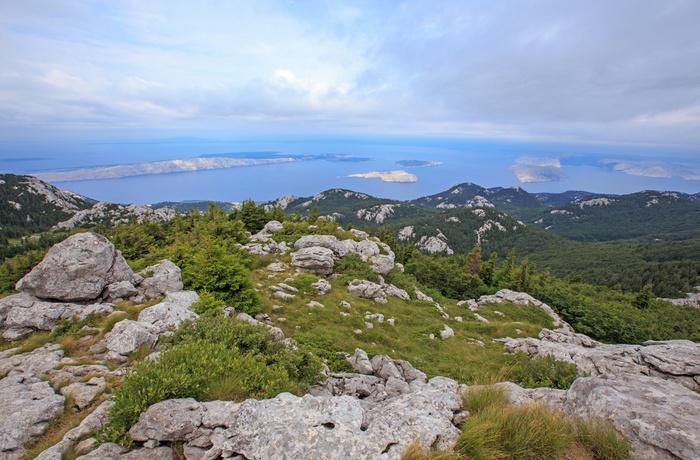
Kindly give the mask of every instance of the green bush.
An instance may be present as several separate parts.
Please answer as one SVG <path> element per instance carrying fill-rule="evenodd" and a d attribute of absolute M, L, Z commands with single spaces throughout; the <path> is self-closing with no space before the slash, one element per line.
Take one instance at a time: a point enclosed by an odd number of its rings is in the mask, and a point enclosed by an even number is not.
<path fill-rule="evenodd" d="M 167 341 L 172 345 L 161 354 L 159 361 L 142 361 L 125 379 L 114 395 L 115 404 L 110 411 L 110 419 L 102 434 L 103 439 L 127 444 L 131 442 L 126 435 L 131 426 L 138 421 L 139 414 L 155 403 L 166 399 L 190 397 L 203 401 L 215 399 L 229 399 L 238 401 L 248 398 L 270 398 L 282 392 L 302 393 L 305 388 L 318 380 L 321 366 L 320 360 L 302 349 L 292 351 L 273 340 L 270 332 L 265 327 L 256 327 L 230 319 L 204 317 L 198 321 L 186 323 Z"/>
<path fill-rule="evenodd" d="M 289 284 L 297 289 L 302 292 L 311 292 L 311 284 L 319 281 L 319 277 L 311 274 L 302 272 L 297 275 Z"/>
<path fill-rule="evenodd" d="M 341 259 L 335 264 L 334 271 L 337 273 L 342 274 L 345 282 L 348 283 L 354 279 L 362 279 L 379 283 L 379 276 L 373 271 L 368 263 L 363 261 L 360 255 L 356 253 L 350 253 L 349 255 Z"/>
<path fill-rule="evenodd" d="M 208 291 L 204 290 L 199 293 L 199 300 L 190 307 L 201 316 L 217 316 L 221 315 L 226 304 Z"/>
<path fill-rule="evenodd" d="M 518 362 L 511 374 L 511 378 L 522 387 L 528 388 L 547 387 L 559 389 L 568 389 L 578 376 L 578 369 L 575 364 L 557 360 L 551 355 L 541 358 L 529 359 L 523 352 L 517 355 Z"/>

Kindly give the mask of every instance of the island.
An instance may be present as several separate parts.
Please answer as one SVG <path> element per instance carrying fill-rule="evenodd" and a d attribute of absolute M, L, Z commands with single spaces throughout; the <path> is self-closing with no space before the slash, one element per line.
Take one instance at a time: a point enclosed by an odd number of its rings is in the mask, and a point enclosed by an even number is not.
<path fill-rule="evenodd" d="M 368 173 L 358 174 L 352 174 L 347 177 L 356 177 L 370 179 L 378 178 L 385 182 L 401 182 L 408 183 L 417 182 L 417 176 L 402 170 L 396 171 L 373 171 Z"/>

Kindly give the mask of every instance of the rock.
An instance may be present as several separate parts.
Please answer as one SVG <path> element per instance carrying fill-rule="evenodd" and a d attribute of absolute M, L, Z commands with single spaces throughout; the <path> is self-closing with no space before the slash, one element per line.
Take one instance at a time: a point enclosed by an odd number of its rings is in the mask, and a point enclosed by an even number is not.
<path fill-rule="evenodd" d="M 121 456 L 121 460 L 172 460 L 175 458 L 171 447 L 161 446 L 161 447 L 137 449 Z"/>
<path fill-rule="evenodd" d="M 352 308 L 351 304 L 346 301 L 341 301 L 340 304 L 340 306 L 347 309 L 351 309 Z"/>
<path fill-rule="evenodd" d="M 79 460 L 119 460 L 123 457 L 120 455 L 126 451 L 126 449 L 118 444 L 112 443 L 103 443 L 99 447 L 88 454 L 78 457 Z"/>
<path fill-rule="evenodd" d="M 384 288 L 386 295 L 396 297 L 406 301 L 410 301 L 410 295 L 404 290 L 397 287 L 392 284 L 390 284 Z"/>
<path fill-rule="evenodd" d="M 453 329 L 448 326 L 449 325 L 444 324 L 444 328 L 440 333 L 442 340 L 446 340 L 447 338 L 452 337 L 454 336 L 454 332 Z"/>
<path fill-rule="evenodd" d="M 427 301 L 433 303 L 434 303 L 434 299 L 431 297 L 421 292 L 418 288 L 414 286 L 414 292 L 416 295 L 417 300 L 422 301 Z"/>
<path fill-rule="evenodd" d="M 272 297 L 281 300 L 290 300 L 295 298 L 296 296 L 293 294 L 289 294 L 282 291 L 275 291 Z"/>
<path fill-rule="evenodd" d="M 474 316 L 477 321 L 485 323 L 489 323 L 489 320 L 476 313 L 474 313 Z"/>
<path fill-rule="evenodd" d="M 584 335 L 561 329 L 555 330 L 543 329 L 539 335 L 540 339 L 526 338 L 510 339 L 505 342 L 504 346 L 507 352 L 523 352 L 533 357 L 544 357 L 550 355 L 556 359 L 576 364 L 580 375 L 586 374 L 594 376 L 605 374 L 618 375 L 634 374 L 651 375 L 661 378 L 675 380 L 691 389 L 700 390 L 700 344 L 683 340 L 659 342 L 648 342 L 646 346 L 634 345 L 610 345 L 597 342 Z"/>
<path fill-rule="evenodd" d="M 611 420 L 614 426 L 629 440 L 633 450 L 634 458 L 645 459 L 670 458 L 696 459 L 700 457 L 700 395 L 677 383 L 647 376 L 630 374 L 630 375 L 587 377 L 577 379 L 567 393 L 565 406 L 568 412 L 581 417 L 602 417 Z"/>
<path fill-rule="evenodd" d="M 379 247 L 376 242 L 366 239 L 355 244 L 355 252 L 361 256 L 364 261 L 368 261 L 371 257 L 379 255 L 380 251 Z"/>
<path fill-rule="evenodd" d="M 81 410 L 90 405 L 99 394 L 103 393 L 106 387 L 106 383 L 104 377 L 95 377 L 87 383 L 73 383 L 65 387 L 61 388 L 61 394 L 65 396 L 70 396 L 73 398 L 78 409 Z"/>
<path fill-rule="evenodd" d="M 136 296 L 138 293 L 138 291 L 130 281 L 120 281 L 107 285 L 105 290 L 103 296 L 105 300 L 112 301 L 119 299 L 127 299 Z"/>
<path fill-rule="evenodd" d="M 494 295 L 481 296 L 477 302 L 472 299 L 468 301 L 470 309 L 474 311 L 486 305 L 507 301 L 517 305 L 533 305 L 545 311 L 552 319 L 552 323 L 553 327 L 573 331 L 570 325 L 561 319 L 557 313 L 550 307 L 542 302 L 523 292 L 517 292 L 506 289 L 502 289 Z"/>
<path fill-rule="evenodd" d="M 22 328 L 10 328 L 3 332 L 2 337 L 6 340 L 10 342 L 18 341 L 23 339 L 31 335 L 35 330 L 31 328 L 24 327 Z"/>
<path fill-rule="evenodd" d="M 311 301 L 306 304 L 308 307 L 317 308 L 324 308 L 325 306 L 319 302 L 315 301 Z"/>
<path fill-rule="evenodd" d="M 117 253 L 111 242 L 103 236 L 93 233 L 81 233 L 72 236 L 52 247 L 41 262 L 16 284 L 16 290 L 44 299 L 63 301 L 90 301 L 98 298 L 109 281 L 108 276 L 114 264 Z M 121 281 L 113 278 L 112 282 Z"/>
<path fill-rule="evenodd" d="M 387 303 L 386 295 L 382 287 L 375 283 L 365 280 L 361 280 L 355 279 L 348 284 L 348 293 L 372 300 L 378 303 Z"/>
<path fill-rule="evenodd" d="M 332 251 L 334 259 L 342 258 L 348 255 L 348 250 L 346 246 L 340 242 L 338 240 L 335 236 L 327 235 L 308 235 L 300 237 L 295 243 L 294 248 L 298 251 L 306 248 L 321 247 Z"/>
<path fill-rule="evenodd" d="M 177 328 L 182 321 L 199 319 L 199 315 L 190 309 L 191 305 L 198 301 L 199 297 L 196 292 L 191 291 L 170 292 L 163 301 L 153 306 L 145 308 L 139 315 L 138 321 L 142 323 L 148 323 L 158 328 L 160 335 L 171 328 Z"/>
<path fill-rule="evenodd" d="M 105 346 L 111 351 L 121 355 L 125 356 L 137 350 L 143 346 L 153 347 L 157 341 L 161 329 L 148 323 L 132 321 L 133 320 L 122 320 L 116 324 L 112 330 L 105 337 Z"/>
<path fill-rule="evenodd" d="M 335 263 L 333 250 L 323 247 L 313 246 L 315 247 L 305 247 L 293 253 L 292 254 L 292 265 L 300 270 L 323 276 L 327 276 L 331 274 Z"/>
<path fill-rule="evenodd" d="M 75 447 L 75 451 L 79 454 L 86 454 L 92 451 L 98 443 L 97 439 L 93 437 L 90 437 L 78 443 Z"/>
<path fill-rule="evenodd" d="M 288 270 L 289 266 L 286 264 L 282 262 L 276 262 L 268 265 L 267 268 L 268 271 L 277 272 L 284 272 Z"/>
<path fill-rule="evenodd" d="M 386 355 L 375 355 L 371 360 L 372 367 L 375 374 L 382 379 L 387 380 L 392 377 L 397 379 L 402 380 L 402 375 L 398 368 L 392 359 Z"/>
<path fill-rule="evenodd" d="M 277 342 L 285 342 L 286 338 L 283 332 L 280 328 L 269 325 L 257 320 L 253 318 L 249 315 L 245 313 L 239 313 L 236 318 L 237 320 L 246 322 L 254 326 L 259 326 L 268 328 L 273 336 L 273 340 Z"/>
<path fill-rule="evenodd" d="M 148 267 L 140 272 L 139 274 L 145 278 L 138 286 L 139 291 L 148 298 L 155 298 L 170 292 L 182 291 L 183 285 L 180 268 L 168 260 L 164 260 L 156 265 Z"/>
<path fill-rule="evenodd" d="M 0 375 L 35 377 L 42 378 L 58 365 L 64 354 L 59 345 L 46 345 L 30 352 L 0 357 Z"/>
<path fill-rule="evenodd" d="M 362 239 L 368 239 L 370 235 L 367 233 L 363 231 L 356 229 L 349 229 L 350 233 L 354 235 L 356 237 Z"/>
<path fill-rule="evenodd" d="M 390 255 L 382 255 L 382 254 L 374 256 L 369 259 L 371 269 L 376 273 L 381 275 L 385 275 L 389 273 L 394 267 L 394 257 L 393 253 Z"/>
<path fill-rule="evenodd" d="M 129 434 L 135 441 L 144 442 L 151 439 L 159 441 L 177 441 L 186 439 L 186 436 L 194 432 L 202 423 L 203 412 L 202 404 L 191 398 L 165 400 L 150 406 L 148 410 L 140 415 L 138 422 L 130 429 Z"/>
<path fill-rule="evenodd" d="M 372 364 L 366 352 L 360 348 L 356 348 L 353 356 L 348 359 L 353 369 L 361 374 L 372 375 L 374 371 Z"/>
<path fill-rule="evenodd" d="M 278 233 L 278 232 L 282 231 L 284 227 L 282 223 L 274 220 L 269 222 L 265 225 L 261 231 L 261 233 L 270 234 Z"/>
<path fill-rule="evenodd" d="M 51 419 L 63 411 L 65 397 L 56 394 L 48 383 L 29 376 L 15 376 L 7 376 L 0 381 L 0 411 L 3 415 L 0 419 L 0 450 L 2 458 L 11 459 L 19 458 L 24 452 L 24 446 L 44 433 Z"/>
<path fill-rule="evenodd" d="M 212 446 L 207 455 L 209 459 L 219 455 L 226 457 L 236 453 L 248 458 L 274 458 L 285 459 L 302 458 L 310 460 L 336 458 L 369 459 L 399 459 L 407 446 L 416 439 L 422 446 L 452 447 L 460 432 L 452 423 L 453 414 L 461 405 L 456 382 L 449 383 L 434 379 L 431 383 L 410 394 L 399 396 L 383 403 L 365 407 L 359 400 L 346 396 L 331 398 L 307 395 L 300 398 L 284 392 L 271 400 L 258 401 L 248 400 L 238 405 L 225 422 L 226 430 L 212 437 Z"/>
<path fill-rule="evenodd" d="M 324 279 L 318 279 L 320 280 L 316 282 L 311 284 L 311 287 L 317 290 L 318 291 L 318 295 L 324 295 L 329 292 L 331 291 L 332 287 L 330 283 Z"/>

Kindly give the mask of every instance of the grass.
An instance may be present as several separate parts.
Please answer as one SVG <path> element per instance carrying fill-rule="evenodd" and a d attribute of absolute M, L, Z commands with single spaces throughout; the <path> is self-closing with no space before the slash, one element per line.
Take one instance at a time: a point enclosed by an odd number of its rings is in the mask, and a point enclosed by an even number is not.
<path fill-rule="evenodd" d="M 378 304 L 349 294 L 341 280 L 328 280 L 334 288 L 324 296 L 317 295 L 316 290 L 307 287 L 319 277 L 306 274 L 297 274 L 292 271 L 274 273 L 262 269 L 252 272 L 253 285 L 263 284 L 259 291 L 263 311 L 271 316 L 287 336 L 306 344 L 334 344 L 333 352 L 354 353 L 355 348 L 362 348 L 370 354 L 386 354 L 395 359 L 407 360 L 431 377 L 441 375 L 469 384 L 477 383 L 502 373 L 502 369 L 518 366 L 518 357 L 504 353 L 502 343 L 493 343 L 491 339 L 505 337 L 536 337 L 543 327 L 551 327 L 551 319 L 535 306 L 521 307 L 506 303 L 483 308 L 479 314 L 489 319 L 489 324 L 477 321 L 467 305 L 457 306 L 456 301 L 446 300 L 440 303 L 452 319 L 446 320 L 432 303 L 417 301 L 406 302 L 389 296 L 387 304 Z M 301 288 L 293 300 L 283 301 L 274 298 L 268 287 L 281 282 Z M 395 317 L 395 326 L 373 320 L 373 330 L 365 327 L 365 314 L 367 312 L 383 314 L 386 319 Z M 429 338 L 430 333 L 437 334 L 446 324 L 454 330 L 455 336 L 445 341 Z M 312 300 L 322 303 L 324 308 L 306 306 Z M 340 306 L 341 300 L 352 304 L 351 310 Z M 280 256 L 279 260 L 289 263 L 289 256 Z M 283 309 L 273 310 L 272 305 L 282 305 Z M 462 323 L 454 320 L 459 316 L 463 318 Z M 477 340 L 484 343 L 483 347 L 476 344 Z M 286 322 L 276 321 L 283 316 Z M 502 311 L 503 317 L 493 312 Z M 363 330 L 361 334 L 354 333 L 358 329 Z M 349 312 L 349 317 L 340 314 Z"/>

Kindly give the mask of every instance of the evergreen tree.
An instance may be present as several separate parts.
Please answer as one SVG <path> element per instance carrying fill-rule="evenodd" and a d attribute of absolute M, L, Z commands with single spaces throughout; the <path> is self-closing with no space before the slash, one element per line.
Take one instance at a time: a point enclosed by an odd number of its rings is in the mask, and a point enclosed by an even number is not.
<path fill-rule="evenodd" d="M 480 275 L 482 267 L 482 259 L 481 261 L 482 254 L 482 250 L 480 244 L 476 244 L 471 251 L 467 254 L 466 261 L 466 268 L 468 273 L 472 275 Z"/>

